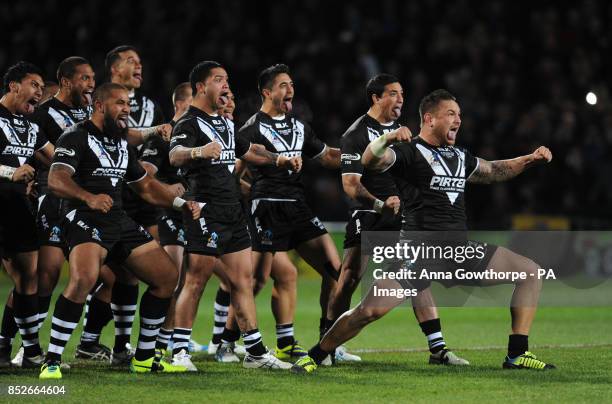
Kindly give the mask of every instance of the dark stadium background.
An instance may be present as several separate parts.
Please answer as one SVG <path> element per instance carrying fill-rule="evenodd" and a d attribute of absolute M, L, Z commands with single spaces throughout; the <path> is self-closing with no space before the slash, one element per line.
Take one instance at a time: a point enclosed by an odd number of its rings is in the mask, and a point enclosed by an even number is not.
<path fill-rule="evenodd" d="M 0 6 L 0 66 L 2 70 L 22 58 L 43 67 L 47 79 L 52 79 L 58 62 L 70 55 L 84 56 L 94 64 L 99 84 L 106 79 L 103 69 L 104 53 L 120 44 L 136 45 L 144 62 L 144 90 L 161 103 L 167 116 L 171 117 L 170 93 L 177 84 L 186 80 L 189 70 L 198 60 L 217 59 L 228 68 L 231 84 L 238 101 L 237 120 L 241 125 L 257 108 L 256 75 L 263 67 L 280 62 L 290 65 L 297 91 L 296 113 L 311 124 L 322 139 L 336 147 L 344 130 L 367 109 L 363 86 L 370 76 L 381 71 L 397 74 L 403 84 L 406 100 L 401 120 L 414 132 L 418 132 L 418 99 L 435 88 L 446 87 L 459 98 L 464 119 L 458 142 L 483 158 L 500 159 L 530 152 L 539 144 L 550 146 L 555 158 L 550 167 L 534 169 L 509 183 L 490 186 L 473 186 L 468 192 L 468 213 L 473 229 L 508 229 L 514 214 L 524 213 L 567 217 L 573 228 L 611 228 L 612 199 L 610 146 L 612 142 L 612 112 L 609 101 L 611 63 L 610 56 L 612 1 L 536 1 L 532 2 L 444 0 L 355 2 L 350 4 L 312 0 L 267 2 L 209 1 L 69 1 L 49 0 L 3 2 Z M 311 166 L 307 167 L 305 178 L 311 204 L 321 219 L 339 221 L 346 219 L 346 203 L 338 173 Z M 596 92 L 599 101 L 594 107 L 584 102 L 587 91 Z"/>

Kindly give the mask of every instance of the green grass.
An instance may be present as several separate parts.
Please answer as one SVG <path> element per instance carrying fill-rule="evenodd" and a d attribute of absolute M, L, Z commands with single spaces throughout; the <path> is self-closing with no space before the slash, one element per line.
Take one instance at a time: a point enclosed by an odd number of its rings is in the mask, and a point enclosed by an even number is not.
<path fill-rule="evenodd" d="M 196 356 L 195 362 L 201 372 L 195 374 L 169 375 L 162 374 L 132 375 L 124 369 L 74 360 L 73 356 L 80 329 L 73 336 L 66 350 L 65 358 L 73 367 L 60 383 L 66 387 L 67 395 L 59 399 L 69 402 L 123 402 L 127 401 L 154 402 L 348 402 L 448 402 L 497 402 L 501 401 L 532 402 L 599 402 L 612 400 L 612 310 L 608 308 L 542 308 L 539 312 L 530 337 L 531 347 L 536 354 L 558 366 L 556 371 L 541 373 L 522 371 L 503 371 L 500 367 L 505 351 L 509 326 L 508 310 L 501 308 L 446 308 L 440 310 L 445 338 L 453 349 L 471 361 L 471 367 L 460 369 L 427 365 L 426 342 L 409 308 L 401 307 L 370 326 L 347 346 L 353 350 L 371 350 L 376 352 L 362 354 L 363 363 L 343 364 L 333 368 L 321 368 L 313 374 L 300 376 L 281 372 L 246 370 L 235 364 L 220 365 L 203 354 Z M 318 302 L 318 281 L 307 276 L 300 279 L 296 324 L 296 336 L 307 348 L 316 341 L 319 313 Z M 41 397 L 8 397 L 5 387 L 10 384 L 28 385 L 39 384 L 37 370 L 0 370 L 1 402 L 39 402 Z M 217 282 L 210 282 L 201 303 L 193 338 L 205 344 L 210 337 L 212 325 L 212 304 Z M 270 286 L 257 299 L 260 328 L 269 347 L 274 347 L 274 323 L 269 310 Z M 0 275 L 0 301 L 4 302 L 11 283 L 6 276 Z M 112 325 L 103 333 L 102 342 L 112 346 Z M 42 332 L 43 347 L 48 344 L 49 318 Z M 402 349 L 404 352 L 379 352 Z"/>

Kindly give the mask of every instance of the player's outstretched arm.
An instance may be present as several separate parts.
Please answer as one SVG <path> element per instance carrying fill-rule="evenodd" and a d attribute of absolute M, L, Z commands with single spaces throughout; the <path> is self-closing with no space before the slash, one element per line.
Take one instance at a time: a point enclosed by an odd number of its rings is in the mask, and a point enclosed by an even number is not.
<path fill-rule="evenodd" d="M 339 148 L 333 148 L 326 145 L 324 152 L 317 159 L 323 167 L 331 169 L 336 169 L 340 168 L 341 164 L 341 153 Z"/>
<path fill-rule="evenodd" d="M 182 146 L 176 146 L 170 151 L 169 156 L 170 164 L 176 167 L 180 167 L 193 160 L 210 159 L 212 160 L 219 159 L 221 152 L 221 145 L 216 142 L 211 142 L 204 146 L 194 147 L 193 148 Z"/>
<path fill-rule="evenodd" d="M 547 163 L 552 160 L 552 154 L 547 147 L 539 146 L 533 153 L 512 159 L 505 160 L 487 161 L 478 157 L 478 166 L 472 175 L 468 178 L 468 182 L 475 183 L 482 183 L 489 184 L 495 182 L 505 181 L 515 177 L 530 167 L 537 164 Z"/>
<path fill-rule="evenodd" d="M 38 150 L 35 154 L 36 159 L 45 166 L 48 167 L 50 166 L 52 162 L 55 149 L 55 147 L 49 142 L 47 142 L 42 148 Z"/>
<path fill-rule="evenodd" d="M 406 143 L 411 141 L 412 135 L 410 131 L 407 127 L 400 127 L 400 128 L 381 136 L 369 143 L 362 157 L 362 164 L 369 169 L 377 171 L 383 171 L 390 167 L 395 161 L 395 153 L 389 149 L 389 146 L 395 143 Z"/>
<path fill-rule="evenodd" d="M 103 194 L 93 194 L 80 187 L 73 179 L 74 169 L 68 165 L 61 163 L 53 163 L 50 169 L 48 177 L 48 184 L 51 191 L 58 197 L 66 199 L 75 199 L 85 202 L 91 209 L 107 213 L 113 205 L 113 200 L 109 195 Z"/>
<path fill-rule="evenodd" d="M 263 145 L 251 143 L 249 149 L 244 155 L 240 156 L 240 159 L 255 165 L 274 165 L 291 171 L 298 172 L 301 170 L 302 165 L 302 161 L 301 157 L 292 157 L 290 158 L 277 153 L 270 152 Z"/>
<path fill-rule="evenodd" d="M 148 138 L 153 135 L 158 135 L 162 137 L 165 141 L 169 141 L 171 134 L 172 130 L 172 126 L 168 123 L 148 128 L 129 128 L 127 134 L 126 139 L 130 145 L 137 146 L 145 143 Z"/>
<path fill-rule="evenodd" d="M 141 179 L 135 182 L 130 182 L 129 184 L 140 197 L 150 204 L 166 208 L 172 208 L 179 211 L 183 210 L 191 214 L 194 220 L 199 219 L 200 215 L 200 207 L 198 203 L 193 201 L 187 201 L 177 196 L 164 184 L 147 174 Z"/>

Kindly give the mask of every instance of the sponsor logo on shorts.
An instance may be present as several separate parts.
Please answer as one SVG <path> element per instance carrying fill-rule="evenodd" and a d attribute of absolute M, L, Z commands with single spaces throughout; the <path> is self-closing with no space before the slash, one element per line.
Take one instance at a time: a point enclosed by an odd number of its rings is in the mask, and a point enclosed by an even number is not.
<path fill-rule="evenodd" d="M 42 214 L 40 220 L 42 225 L 45 230 L 49 229 L 50 226 L 49 225 L 45 214 Z"/>
<path fill-rule="evenodd" d="M 261 236 L 261 244 L 264 245 L 272 245 L 273 232 L 269 229 L 260 232 Z"/>
<path fill-rule="evenodd" d="M 166 223 L 168 227 L 172 232 L 176 232 L 177 230 L 177 228 L 174 223 L 172 219 L 168 219 L 167 218 Z"/>
<path fill-rule="evenodd" d="M 315 217 L 310 220 L 312 224 L 322 230 L 325 230 L 325 228 L 323 224 L 318 217 Z"/>
<path fill-rule="evenodd" d="M 217 246 L 218 236 L 216 232 L 212 232 L 209 238 L 208 239 L 207 247 L 213 248 L 217 248 Z"/>
<path fill-rule="evenodd" d="M 177 241 L 184 244 L 186 243 L 184 230 L 183 229 L 179 229 L 177 239 Z"/>
<path fill-rule="evenodd" d="M 89 228 L 90 227 L 81 220 L 79 220 L 76 224 L 80 227 L 85 230 L 88 230 Z"/>
<path fill-rule="evenodd" d="M 100 237 L 100 233 L 98 229 L 93 227 L 91 235 L 92 239 L 100 241 L 102 241 Z"/>
<path fill-rule="evenodd" d="M 60 238 L 61 230 L 58 226 L 53 226 L 51 233 L 49 237 L 49 241 L 52 242 L 58 243 L 60 242 Z"/>

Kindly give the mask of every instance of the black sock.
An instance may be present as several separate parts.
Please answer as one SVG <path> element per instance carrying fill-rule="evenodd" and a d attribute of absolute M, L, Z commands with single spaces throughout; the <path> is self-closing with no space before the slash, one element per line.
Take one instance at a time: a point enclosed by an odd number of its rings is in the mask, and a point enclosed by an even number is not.
<path fill-rule="evenodd" d="M 225 324 L 227 320 L 230 303 L 230 293 L 225 291 L 219 287 L 216 296 L 214 306 L 214 323 L 212 341 L 213 344 L 220 344 Z"/>
<path fill-rule="evenodd" d="M 155 348 L 157 350 L 167 350 L 169 341 L 172 337 L 173 333 L 173 329 L 166 329 L 162 327 L 159 331 L 156 341 Z"/>
<path fill-rule="evenodd" d="M 113 318 L 113 313 L 110 304 L 99 300 L 97 297 L 93 296 L 89 303 L 89 309 L 86 315 L 87 321 L 84 327 L 80 343 L 85 345 L 98 343 L 102 330 Z"/>
<path fill-rule="evenodd" d="M 330 353 L 323 350 L 321 348 L 319 343 L 318 343 L 308 351 L 308 355 L 319 365 Z"/>
<path fill-rule="evenodd" d="M 277 324 L 276 327 L 277 343 L 277 347 L 281 349 L 291 345 L 295 343 L 293 323 L 289 323 L 287 324 Z"/>
<path fill-rule="evenodd" d="M 15 321 L 18 325 L 24 349 L 24 355 L 27 357 L 33 357 L 43 354 L 39 344 L 38 331 L 38 294 L 26 295 L 21 294 L 14 291 L 13 296 L 14 311 Z"/>
<path fill-rule="evenodd" d="M 429 350 L 433 354 L 437 353 L 446 347 L 446 345 L 441 331 L 441 327 L 440 318 L 430 320 L 419 323 L 420 326 L 423 333 L 426 337 L 428 341 Z"/>
<path fill-rule="evenodd" d="M 140 318 L 140 329 L 137 348 L 135 354 L 135 359 L 141 361 L 155 356 L 155 346 L 159 330 L 164 321 L 170 304 L 171 298 L 161 298 L 154 296 L 148 289 L 143 295 L 141 299 L 139 312 Z"/>
<path fill-rule="evenodd" d="M 240 337 L 240 331 L 226 328 L 225 327 L 221 336 L 221 342 L 224 343 L 229 343 L 238 341 Z"/>
<path fill-rule="evenodd" d="M 51 300 L 51 296 L 38 296 L 38 323 L 39 331 L 42 326 L 48 314 L 48 312 L 50 305 Z"/>
<path fill-rule="evenodd" d="M 528 349 L 528 336 L 519 334 L 509 334 L 508 351 L 508 358 L 515 358 L 525 353 Z"/>
<path fill-rule="evenodd" d="M 112 290 L 111 307 L 115 324 L 115 340 L 113 352 L 123 352 L 126 348 L 126 344 L 130 343 L 131 332 L 138 301 L 138 285 L 131 285 L 115 282 Z"/>
<path fill-rule="evenodd" d="M 69 300 L 62 295 L 60 295 L 56 303 L 51 325 L 52 335 L 50 339 L 49 348 L 46 357 L 48 361 L 60 361 L 64 349 L 72 333 L 78 324 L 83 310 L 83 304 L 79 304 Z"/>
<path fill-rule="evenodd" d="M 0 347 L 3 349 L 10 350 L 12 345 L 13 340 L 17 333 L 19 329 L 15 321 L 14 316 L 14 311 L 12 307 L 6 305 L 4 309 L 0 331 Z"/>
<path fill-rule="evenodd" d="M 266 354 L 266 349 L 263 344 L 261 335 L 258 329 L 250 330 L 241 335 L 244 341 L 247 352 L 251 355 L 256 356 L 260 356 Z"/>

